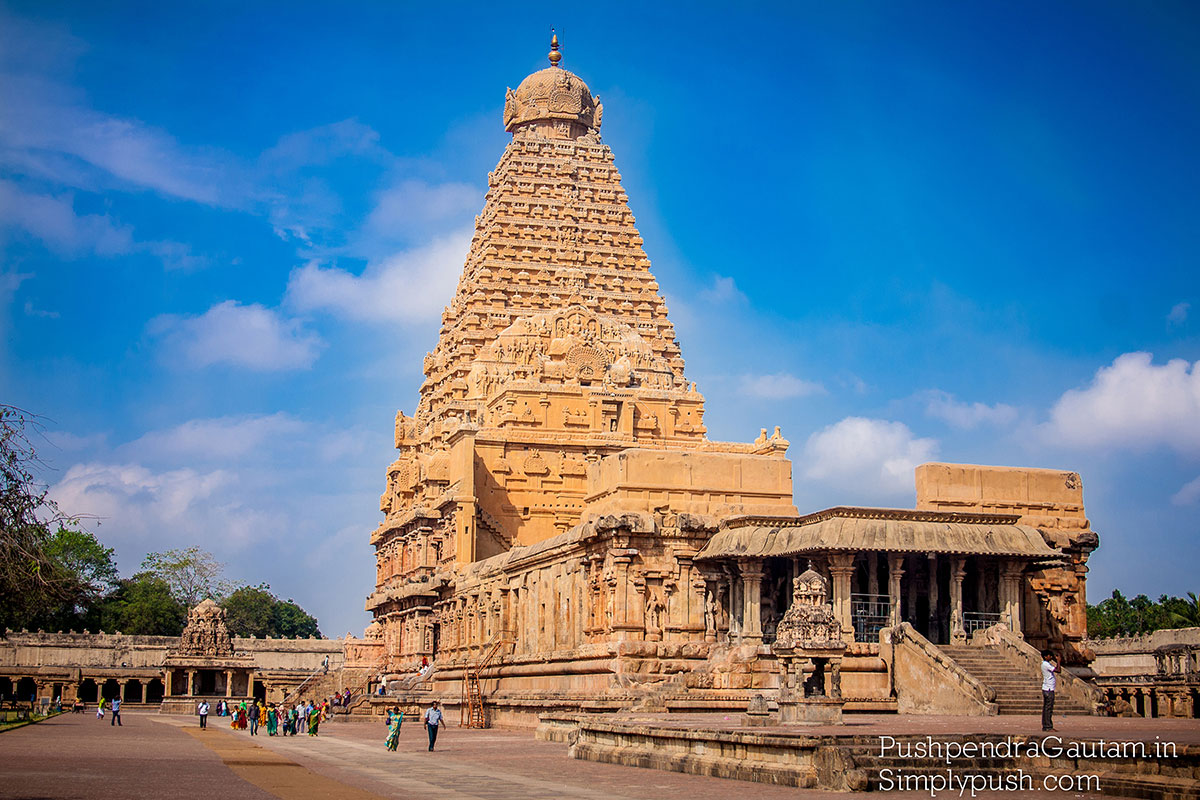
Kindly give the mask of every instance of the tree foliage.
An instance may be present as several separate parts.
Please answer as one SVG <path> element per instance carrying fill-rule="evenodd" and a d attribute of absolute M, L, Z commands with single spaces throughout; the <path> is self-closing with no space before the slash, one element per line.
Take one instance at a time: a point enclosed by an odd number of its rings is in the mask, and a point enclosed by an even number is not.
<path fill-rule="evenodd" d="M 48 496 L 48 488 L 34 477 L 34 469 L 41 464 L 31 438 L 41 432 L 40 420 L 12 406 L 0 405 L 0 635 L 7 628 L 21 628 L 36 624 L 47 609 L 73 603 L 83 588 L 79 577 L 57 560 L 51 551 L 55 531 L 72 525 L 75 520 L 63 514 Z"/>
<path fill-rule="evenodd" d="M 1118 590 L 1114 590 L 1112 596 L 1095 605 L 1088 605 L 1088 635 L 1093 638 L 1140 635 L 1161 629 L 1200 626 L 1200 604 L 1195 593 L 1188 593 L 1186 599 L 1161 595 L 1157 601 L 1153 601 L 1143 594 L 1128 599 Z"/>
<path fill-rule="evenodd" d="M 121 581 L 111 595 L 105 599 L 101 613 L 103 630 L 133 635 L 150 635 L 177 636 L 182 633 L 188 610 L 174 595 L 168 583 L 159 576 L 149 572 L 139 572 L 129 579 Z"/>
<path fill-rule="evenodd" d="M 233 591 L 222 604 L 227 613 L 227 623 L 231 634 L 236 636 L 279 637 L 297 637 L 320 636 L 317 620 L 290 599 L 284 601 L 277 598 L 265 583 L 256 587 L 244 586 Z"/>
<path fill-rule="evenodd" d="M 224 565 L 208 552 L 193 546 L 187 548 L 167 550 L 161 553 L 149 553 L 142 562 L 142 569 L 166 582 L 175 598 L 189 608 L 207 598 L 219 600 L 231 592 L 236 586 L 223 578 Z"/>

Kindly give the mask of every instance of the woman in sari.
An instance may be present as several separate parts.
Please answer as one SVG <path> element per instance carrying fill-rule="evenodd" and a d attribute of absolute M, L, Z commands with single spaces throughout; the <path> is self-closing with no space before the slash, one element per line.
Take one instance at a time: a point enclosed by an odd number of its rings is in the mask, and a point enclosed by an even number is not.
<path fill-rule="evenodd" d="M 388 712 L 390 720 L 388 730 L 388 734 L 385 740 L 385 746 L 389 751 L 396 752 L 398 745 L 398 741 L 403 720 L 403 713 L 397 708 L 393 708 Z"/>
<path fill-rule="evenodd" d="M 277 734 L 278 724 L 278 718 L 275 704 L 272 703 L 268 708 L 266 714 L 266 722 L 267 732 L 269 736 L 274 736 Z"/>
<path fill-rule="evenodd" d="M 243 701 L 239 704 L 238 715 L 238 728 L 241 730 L 246 730 L 248 723 L 248 710 L 245 702 Z"/>
<path fill-rule="evenodd" d="M 308 727 L 308 736 L 317 736 L 322 714 L 321 710 L 319 706 L 313 706 L 312 710 L 309 712 Z"/>

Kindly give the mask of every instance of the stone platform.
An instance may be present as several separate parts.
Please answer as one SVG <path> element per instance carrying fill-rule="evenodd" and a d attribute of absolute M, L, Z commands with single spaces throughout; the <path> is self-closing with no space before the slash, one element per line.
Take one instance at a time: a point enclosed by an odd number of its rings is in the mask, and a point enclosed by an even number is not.
<path fill-rule="evenodd" d="M 571 758 L 795 787 L 839 791 L 892 790 L 898 780 L 928 781 L 935 775 L 981 776 L 983 780 L 1023 774 L 1037 786 L 1065 782 L 1106 796 L 1148 798 L 1152 800 L 1194 800 L 1200 797 L 1200 726 L 1188 721 L 1166 727 L 1161 720 L 1131 720 L 1104 718 L 1074 718 L 1060 723 L 1060 732 L 1041 734 L 1036 716 L 1000 718 L 862 716 L 845 725 L 745 727 L 742 715 L 714 715 L 683 720 L 666 715 L 609 716 L 545 715 L 537 732 L 538 738 L 568 743 Z M 934 741 L 947 750 L 973 745 L 982 751 L 953 759 L 917 757 L 908 748 Z M 981 749 L 985 744 L 993 748 L 1010 742 L 1015 754 L 999 755 Z M 1166 740 L 1175 748 L 1160 756 L 1154 749 Z M 1103 743 L 1119 742 L 1124 750 L 1115 754 Z M 1072 745 L 1094 751 L 1072 754 Z M 1079 780 L 1094 781 L 1081 787 Z"/>

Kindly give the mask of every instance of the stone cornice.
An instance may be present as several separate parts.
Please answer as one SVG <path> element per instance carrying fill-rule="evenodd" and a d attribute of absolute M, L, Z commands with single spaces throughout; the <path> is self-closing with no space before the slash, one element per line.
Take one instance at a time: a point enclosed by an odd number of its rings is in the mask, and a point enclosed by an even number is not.
<path fill-rule="evenodd" d="M 981 513 L 862 507 L 845 507 L 839 506 L 796 517 L 752 516 L 733 517 L 722 522 L 721 527 L 731 529 L 750 526 L 773 527 L 799 527 L 834 518 L 896 520 L 924 522 L 967 523 L 971 524 L 1000 525 L 1016 524 L 1021 516 L 1014 514 Z"/>

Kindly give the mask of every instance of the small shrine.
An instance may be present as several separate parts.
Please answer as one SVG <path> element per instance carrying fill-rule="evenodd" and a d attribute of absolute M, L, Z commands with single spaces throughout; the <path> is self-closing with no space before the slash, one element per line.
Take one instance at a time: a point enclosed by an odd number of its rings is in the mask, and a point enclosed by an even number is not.
<path fill-rule="evenodd" d="M 840 671 L 842 658 L 847 645 L 842 636 L 842 628 L 827 600 L 829 582 L 811 567 L 793 580 L 793 601 L 778 627 L 772 648 L 783 668 L 780 702 L 780 721 L 784 723 L 808 723 L 841 724 L 844 701 L 841 696 Z"/>
<path fill-rule="evenodd" d="M 256 695 L 254 677 L 256 662 L 252 656 L 236 654 L 226 623 L 226 611 L 210 599 L 206 599 L 188 611 L 188 620 L 177 649 L 169 653 L 165 661 L 166 693 L 161 709 L 165 713 L 191 713 L 201 698 L 236 700 L 248 699 Z"/>

